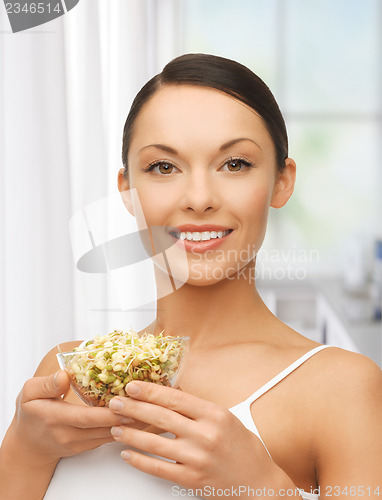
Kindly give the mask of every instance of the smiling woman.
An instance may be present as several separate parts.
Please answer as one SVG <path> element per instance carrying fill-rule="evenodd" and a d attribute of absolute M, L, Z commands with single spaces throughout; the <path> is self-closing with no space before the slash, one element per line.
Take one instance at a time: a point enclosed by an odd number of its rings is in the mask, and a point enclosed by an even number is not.
<path fill-rule="evenodd" d="M 59 500 L 69 497 L 93 500 L 95 492 L 84 478 L 94 477 L 94 469 L 101 463 L 103 481 L 96 481 L 98 499 L 111 495 L 122 498 L 153 495 L 160 500 L 178 495 L 259 497 L 280 496 L 310 499 L 331 497 L 345 498 L 355 490 L 360 497 L 379 498 L 382 440 L 380 417 L 382 410 L 382 376 L 379 367 L 364 356 L 314 342 L 275 318 L 262 301 L 253 282 L 257 254 L 264 239 L 269 209 L 283 207 L 293 193 L 296 165 L 288 155 L 284 120 L 270 91 L 258 77 L 238 63 L 215 56 L 197 54 L 178 57 L 144 87 L 134 101 L 125 126 L 123 142 L 123 166 L 118 173 L 118 186 L 127 209 L 134 215 L 141 210 L 148 228 L 162 227 L 175 244 L 174 262 L 185 253 L 189 275 L 184 285 L 169 295 L 158 293 L 157 318 L 145 331 L 191 337 L 190 353 L 182 375 L 182 390 L 136 381 L 126 385 L 127 397 L 113 397 L 108 408 L 82 407 L 68 388 L 66 373 L 57 371 L 54 352 L 48 353 L 37 370 L 36 377 L 26 382 L 18 401 L 16 416 L 4 441 L 1 459 L 11 470 L 1 478 L 9 498 L 41 498 Z M 157 287 L 161 286 L 164 269 L 155 265 Z M 14 479 L 22 474 L 26 479 L 22 485 Z M 128 197 L 133 188 L 138 197 Z M 65 393 L 65 402 L 57 397 Z"/>
<path fill-rule="evenodd" d="M 295 164 L 288 156 L 288 143 L 285 124 L 278 106 L 267 86 L 247 68 L 233 61 L 201 54 L 189 54 L 174 60 L 144 86 L 133 102 L 124 130 L 122 158 L 125 169 L 120 172 L 120 190 L 136 188 L 141 202 L 145 207 L 145 218 L 148 225 L 176 227 L 170 234 L 182 241 L 188 257 L 190 278 L 188 282 L 198 286 L 203 283 L 203 275 L 209 283 L 215 277 L 229 277 L 251 261 L 259 249 L 264 238 L 269 206 L 279 207 L 285 204 L 293 191 Z M 216 260 L 208 265 L 198 254 L 218 249 L 232 258 Z M 190 213 L 185 221 L 184 212 L 175 217 L 173 207 L 189 205 L 186 209 Z M 233 250 L 242 255 L 245 248 L 250 259 L 245 261 L 235 258 Z M 253 274 L 253 261 L 246 272 Z M 226 212 L 217 209 L 219 205 L 226 207 Z M 247 230 L 252 238 L 243 236 Z M 166 218 L 166 207 L 170 213 Z M 229 205 L 233 211 L 228 213 Z"/>
<path fill-rule="evenodd" d="M 263 242 L 269 206 L 284 204 L 292 193 L 294 178 L 294 162 L 290 159 L 284 160 L 283 171 L 277 171 L 273 141 L 262 119 L 248 106 L 222 92 L 209 88 L 186 85 L 164 85 L 144 106 L 134 124 L 134 132 L 128 152 L 127 168 L 120 170 L 120 190 L 136 188 L 147 225 L 177 228 L 172 234 L 186 250 L 189 264 L 189 284 L 201 284 L 200 272 L 203 267 L 206 276 L 230 276 L 226 268 L 239 270 L 245 263 L 237 261 L 230 250 L 240 251 L 250 247 L 255 254 Z M 201 262 L 197 254 L 218 249 L 228 253 L 224 269 L 222 262 Z"/>

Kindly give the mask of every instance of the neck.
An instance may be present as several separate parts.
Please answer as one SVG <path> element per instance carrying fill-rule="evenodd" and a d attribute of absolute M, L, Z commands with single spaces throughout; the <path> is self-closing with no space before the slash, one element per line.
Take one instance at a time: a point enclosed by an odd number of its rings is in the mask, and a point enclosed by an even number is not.
<path fill-rule="evenodd" d="M 157 307 L 157 318 L 149 328 L 157 334 L 163 330 L 169 335 L 180 336 L 189 336 L 194 350 L 214 348 L 232 343 L 234 337 L 235 342 L 257 341 L 261 342 L 264 337 L 265 323 L 274 318 L 263 302 L 253 282 L 249 283 L 248 279 L 240 276 L 235 276 L 235 278 L 225 279 L 215 284 L 204 286 L 197 286 L 186 284 L 174 292 L 158 300 Z M 255 265 L 251 262 L 250 267 Z"/>

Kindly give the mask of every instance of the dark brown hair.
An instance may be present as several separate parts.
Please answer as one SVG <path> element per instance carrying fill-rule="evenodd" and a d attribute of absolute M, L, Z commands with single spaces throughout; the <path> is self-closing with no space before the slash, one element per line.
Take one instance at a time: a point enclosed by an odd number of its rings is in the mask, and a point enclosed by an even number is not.
<path fill-rule="evenodd" d="M 285 160 L 288 156 L 288 139 L 284 120 L 276 100 L 268 87 L 258 76 L 245 66 L 235 61 L 221 57 L 207 54 L 185 54 L 174 59 L 165 66 L 162 72 L 148 81 L 137 94 L 133 102 L 125 123 L 123 135 L 122 161 L 127 174 L 127 158 L 135 121 L 145 103 L 164 85 L 178 85 L 182 84 L 202 86 L 216 89 L 234 97 L 249 106 L 261 116 L 274 143 L 276 154 L 277 167 L 281 171 L 285 165 Z"/>

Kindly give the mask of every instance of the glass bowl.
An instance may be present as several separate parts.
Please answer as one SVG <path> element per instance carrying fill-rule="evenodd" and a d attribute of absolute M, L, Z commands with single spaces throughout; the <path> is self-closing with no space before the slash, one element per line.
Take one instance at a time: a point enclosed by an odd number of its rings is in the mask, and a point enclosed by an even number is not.
<path fill-rule="evenodd" d="M 108 406 L 111 399 L 115 396 L 126 396 L 125 387 L 131 380 L 140 380 L 167 386 L 176 387 L 189 350 L 189 337 L 156 336 L 144 334 L 141 338 L 136 335 L 132 341 L 117 345 L 111 341 L 96 344 L 92 341 L 87 342 L 85 347 L 81 347 L 71 352 L 60 352 L 56 355 L 60 368 L 66 371 L 69 375 L 72 389 L 85 403 L 91 406 Z"/>

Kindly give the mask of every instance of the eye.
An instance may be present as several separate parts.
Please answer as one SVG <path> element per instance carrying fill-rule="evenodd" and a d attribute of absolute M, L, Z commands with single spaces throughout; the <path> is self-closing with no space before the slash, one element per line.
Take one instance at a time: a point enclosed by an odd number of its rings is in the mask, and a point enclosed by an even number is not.
<path fill-rule="evenodd" d="M 170 163 L 165 161 L 158 161 L 152 164 L 145 170 L 146 172 L 153 171 L 156 173 L 163 175 L 167 175 L 172 173 L 176 167 Z"/>
<path fill-rule="evenodd" d="M 241 158 L 231 158 L 224 164 L 222 168 L 223 170 L 227 170 L 231 172 L 238 172 L 244 170 L 245 167 L 253 167 L 253 164 L 250 162 Z"/>

